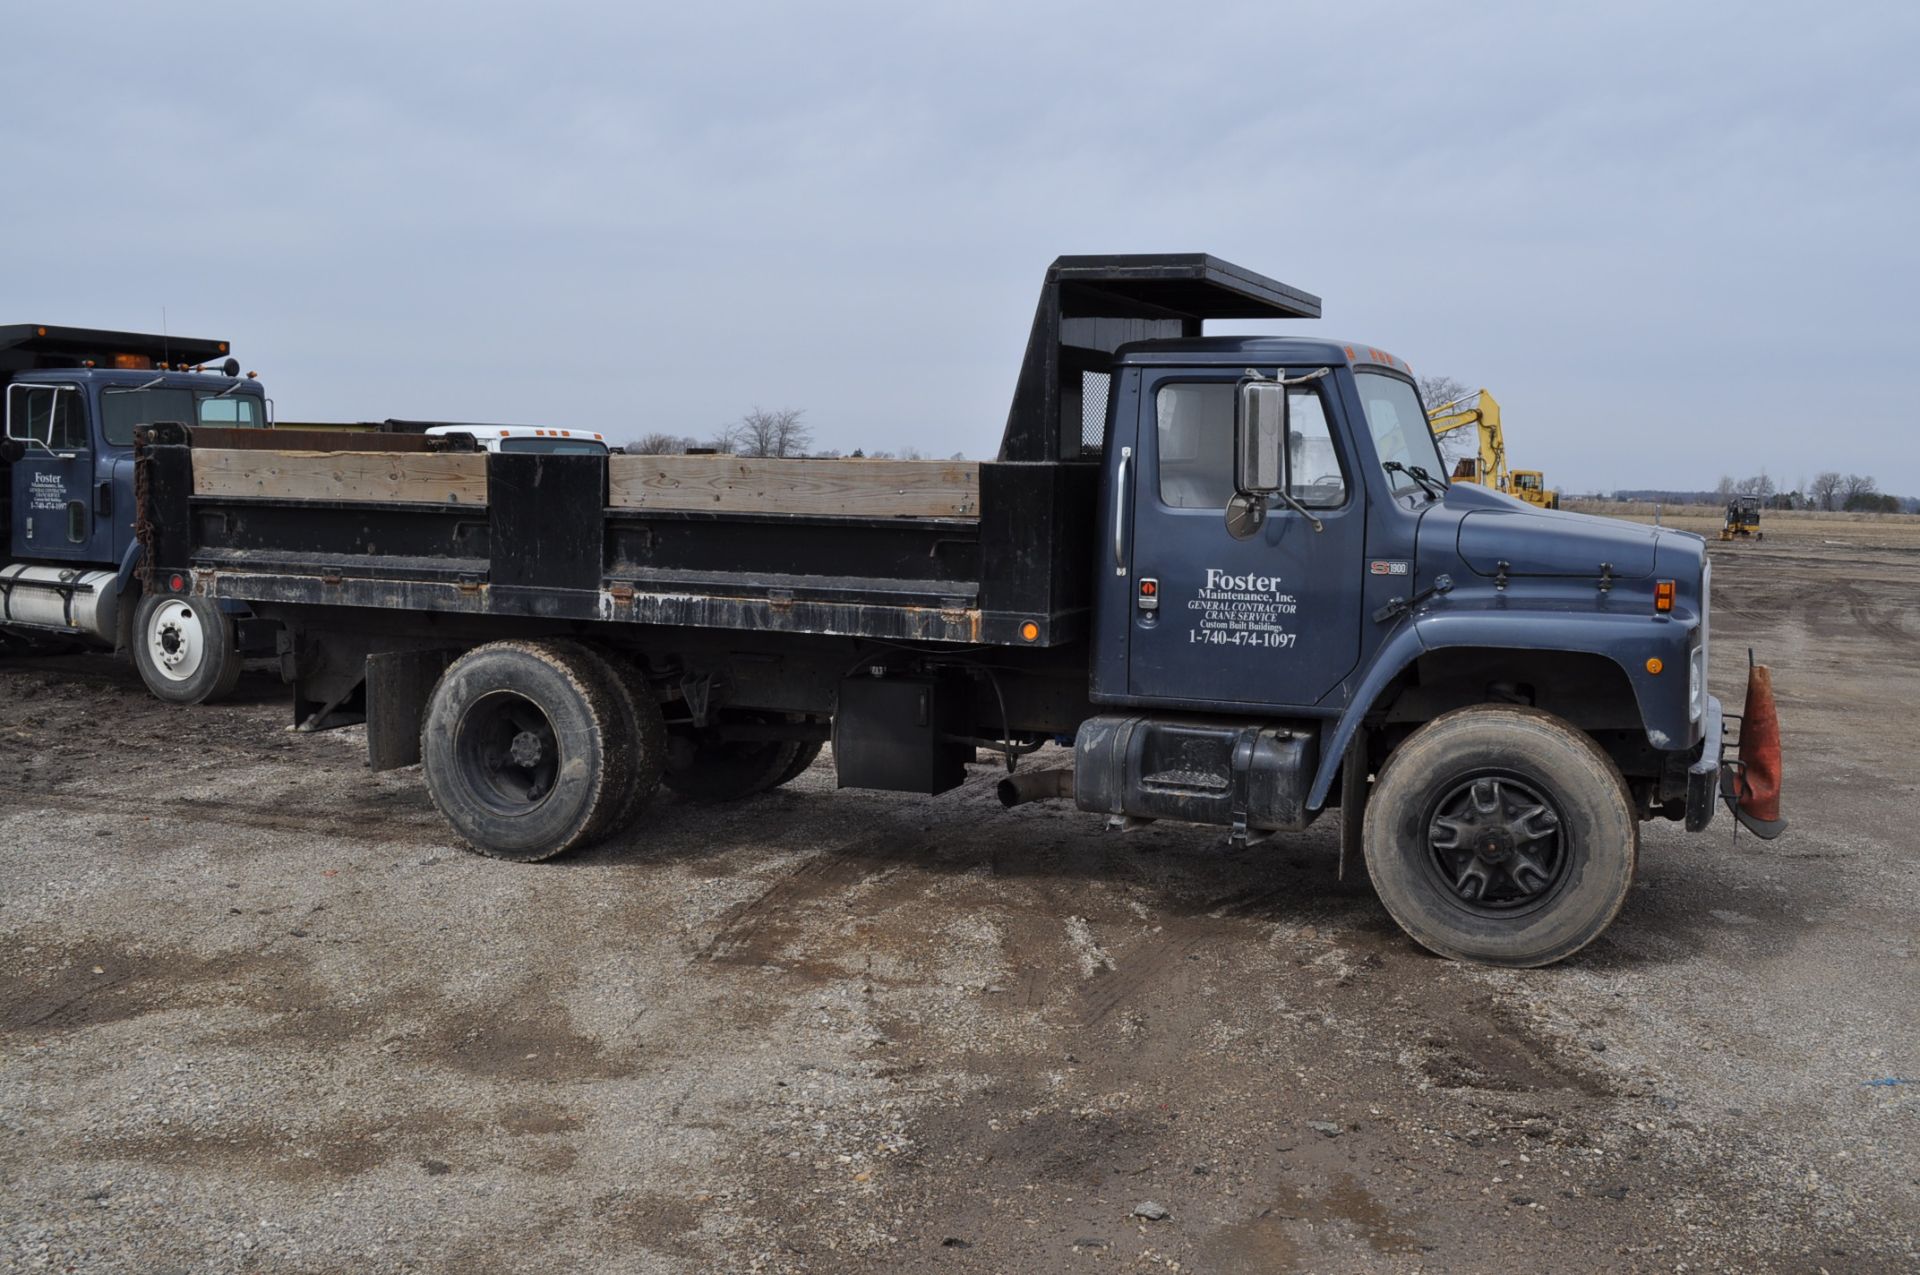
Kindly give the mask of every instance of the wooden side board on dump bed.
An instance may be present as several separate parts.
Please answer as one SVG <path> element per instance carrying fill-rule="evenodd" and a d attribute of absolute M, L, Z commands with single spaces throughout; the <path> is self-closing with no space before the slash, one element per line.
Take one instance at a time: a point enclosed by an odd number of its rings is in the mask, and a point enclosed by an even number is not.
<path fill-rule="evenodd" d="M 153 569 L 190 571 L 192 589 L 284 620 L 314 606 L 335 614 L 401 611 L 573 624 L 614 624 L 1049 647 L 1077 641 L 1086 630 L 1098 464 L 541 454 L 470 451 L 464 440 L 395 433 L 293 432 L 155 426 L 140 446 L 140 533 Z"/>
<path fill-rule="evenodd" d="M 970 462 L 848 459 L 779 459 L 712 455 L 640 456 L 616 455 L 608 459 L 608 507 L 615 508 L 825 516 L 979 518 L 979 465 Z M 487 504 L 488 464 L 485 453 L 196 448 L 192 454 L 195 496 L 478 505 Z"/>

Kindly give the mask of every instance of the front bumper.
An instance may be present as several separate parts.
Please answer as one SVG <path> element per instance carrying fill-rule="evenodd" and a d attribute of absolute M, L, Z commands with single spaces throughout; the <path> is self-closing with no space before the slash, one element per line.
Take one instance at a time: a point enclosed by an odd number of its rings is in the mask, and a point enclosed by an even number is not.
<path fill-rule="evenodd" d="M 1685 827 L 1688 832 L 1702 831 L 1711 823 L 1719 795 L 1722 752 L 1723 719 L 1722 706 L 1716 697 L 1707 695 L 1703 720 L 1703 735 L 1700 757 L 1689 764 L 1687 784 Z"/>

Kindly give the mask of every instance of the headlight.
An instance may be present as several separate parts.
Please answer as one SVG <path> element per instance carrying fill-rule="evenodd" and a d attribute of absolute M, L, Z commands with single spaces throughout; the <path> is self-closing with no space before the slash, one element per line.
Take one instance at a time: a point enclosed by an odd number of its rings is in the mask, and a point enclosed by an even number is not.
<path fill-rule="evenodd" d="M 1711 584 L 1711 563 L 1707 561 L 1703 566 L 1700 582 L 1700 643 L 1691 653 L 1689 663 L 1689 718 L 1693 723 L 1702 720 L 1706 695 L 1710 622 L 1709 599 Z"/>

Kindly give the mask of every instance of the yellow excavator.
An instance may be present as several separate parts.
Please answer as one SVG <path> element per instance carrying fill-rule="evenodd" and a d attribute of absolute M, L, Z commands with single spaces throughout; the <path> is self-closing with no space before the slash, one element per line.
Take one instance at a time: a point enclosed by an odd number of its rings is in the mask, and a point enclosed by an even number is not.
<path fill-rule="evenodd" d="M 1472 395 L 1433 407 L 1428 413 L 1431 429 L 1436 438 L 1452 431 L 1470 427 L 1476 428 L 1477 455 L 1460 458 L 1451 476 L 1454 481 L 1472 482 L 1492 487 L 1541 508 L 1557 509 L 1561 506 L 1559 493 L 1546 487 L 1541 470 L 1508 469 L 1499 404 L 1484 387 Z"/>

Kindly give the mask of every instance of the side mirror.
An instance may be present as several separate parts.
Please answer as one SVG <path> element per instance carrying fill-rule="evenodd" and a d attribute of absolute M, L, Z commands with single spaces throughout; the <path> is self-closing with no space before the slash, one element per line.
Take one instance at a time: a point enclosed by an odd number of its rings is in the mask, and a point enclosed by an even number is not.
<path fill-rule="evenodd" d="M 1261 496 L 1286 492 L 1288 485 L 1288 389 L 1280 381 L 1249 381 L 1240 384 L 1235 421 L 1235 490 L 1243 494 Z"/>

